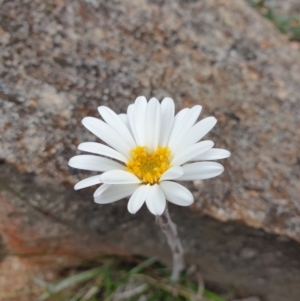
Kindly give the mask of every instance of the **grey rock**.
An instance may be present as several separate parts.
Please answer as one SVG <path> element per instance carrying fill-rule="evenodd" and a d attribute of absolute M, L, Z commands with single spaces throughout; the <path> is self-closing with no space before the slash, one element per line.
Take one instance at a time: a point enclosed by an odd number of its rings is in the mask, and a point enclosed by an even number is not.
<path fill-rule="evenodd" d="M 69 1 L 14 0 L 1 2 L 0 17 L 0 158 L 6 162 L 6 186 L 21 198 L 24 194 L 27 201 L 22 206 L 31 206 L 28 219 L 34 224 L 34 212 L 40 212 L 65 223 L 67 227 L 80 227 L 87 246 L 101 235 L 103 244 L 117 242 L 111 249 L 123 248 L 136 254 L 151 255 L 160 251 L 149 233 L 149 240 L 140 241 L 149 230 L 139 214 L 133 217 L 128 214 L 123 203 L 100 207 L 92 204 L 92 191 L 72 192 L 71 186 L 90 173 L 70 169 L 67 164 L 69 158 L 77 153 L 76 147 L 80 142 L 97 140 L 79 122 L 85 116 L 98 116 L 96 107 L 105 104 L 121 114 L 138 95 L 175 98 L 177 109 L 198 104 L 204 105 L 203 116 L 215 115 L 219 122 L 208 138 L 214 140 L 216 147 L 229 149 L 233 156 L 224 162 L 225 170 L 223 176 L 200 183 L 189 183 L 196 200 L 190 211 L 175 209 L 182 233 L 187 229 L 195 229 L 198 220 L 209 221 L 218 229 L 213 235 L 202 238 L 192 231 L 185 243 L 191 260 L 199 261 L 206 249 L 212 251 L 221 238 L 216 234 L 222 227 L 230 237 L 230 248 L 226 251 L 223 245 L 214 251 L 223 258 L 211 256 L 212 270 L 206 269 L 208 278 L 241 286 L 254 293 L 270 296 L 269 301 L 281 300 L 277 296 L 288 296 L 290 300 L 298 300 L 299 290 L 292 280 L 279 275 L 268 287 L 255 279 L 250 284 L 246 271 L 241 266 L 250 260 L 275 263 L 275 257 L 265 256 L 253 246 L 242 246 L 251 227 L 270 232 L 270 236 L 260 230 L 252 230 L 263 235 L 258 239 L 263 246 L 263 237 L 272 237 L 273 250 L 286 254 L 287 242 L 277 241 L 272 234 L 300 241 L 300 168 L 299 145 L 300 111 L 299 100 L 300 57 L 274 27 L 242 1 L 226 0 L 180 1 Z M 46 241 L 51 235 L 60 242 L 64 234 L 52 222 L 53 229 L 49 226 L 43 233 Z M 260 266 L 257 261 L 250 269 L 253 277 L 262 272 L 261 279 L 268 279 L 268 264 Z M 69 238 L 87 257 L 91 249 L 83 251 L 82 240 L 75 241 L 69 233 Z M 200 217 L 203 213 L 218 220 L 230 222 L 228 227 L 205 217 Z M 294 253 L 283 263 L 288 266 L 299 259 Z M 240 238 L 232 236 L 239 227 L 243 229 Z M 122 238 L 124 231 L 128 231 L 128 243 Z M 152 218 L 144 213 L 143 217 L 152 224 Z M 92 238 L 87 234 L 91 228 L 96 234 Z M 262 256 L 248 255 L 250 249 Z M 293 267 L 294 279 L 300 279 Z M 231 248 L 238 248 L 238 253 L 232 253 Z M 295 291 L 295 299 L 288 294 Z M 23 182 L 18 186 L 19 175 Z M 203 253 L 197 251 L 201 244 Z M 225 276 L 230 269 L 231 277 Z M 128 249 L 129 241 L 134 247 Z"/>

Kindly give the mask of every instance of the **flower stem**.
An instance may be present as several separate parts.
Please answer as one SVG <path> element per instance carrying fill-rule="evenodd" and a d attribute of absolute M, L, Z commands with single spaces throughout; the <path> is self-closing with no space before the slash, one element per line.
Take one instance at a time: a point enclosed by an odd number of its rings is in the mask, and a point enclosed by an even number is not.
<path fill-rule="evenodd" d="M 166 208 L 164 212 L 161 216 L 157 216 L 157 220 L 163 233 L 166 236 L 168 244 L 171 250 L 173 257 L 173 264 L 171 277 L 171 281 L 175 283 L 179 281 L 180 275 L 181 273 L 185 268 L 184 253 L 182 245 L 179 237 L 177 232 L 177 228 L 176 226 L 172 221 L 169 214 L 168 208 Z"/>

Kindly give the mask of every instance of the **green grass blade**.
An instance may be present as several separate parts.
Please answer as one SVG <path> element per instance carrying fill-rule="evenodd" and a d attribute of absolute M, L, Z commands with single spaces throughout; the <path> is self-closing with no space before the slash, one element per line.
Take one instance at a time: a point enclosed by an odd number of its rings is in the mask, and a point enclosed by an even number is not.
<path fill-rule="evenodd" d="M 127 276 L 132 276 L 130 275 L 136 274 L 140 272 L 147 267 L 148 267 L 155 263 L 156 261 L 157 263 L 157 258 L 155 257 L 151 258 L 150 258 L 141 263 L 132 269 L 128 272 Z"/>
<path fill-rule="evenodd" d="M 100 267 L 102 268 L 97 268 L 82 272 L 72 276 L 66 278 L 54 284 L 48 286 L 48 292 L 45 293 L 39 297 L 39 300 L 43 301 L 44 300 L 51 296 L 52 294 L 57 293 L 75 284 L 82 282 L 88 281 L 101 274 L 106 270 L 106 267 Z"/>
<path fill-rule="evenodd" d="M 212 291 L 204 290 L 203 296 L 207 297 L 208 298 L 213 301 L 227 301 L 214 293 L 210 292 Z"/>

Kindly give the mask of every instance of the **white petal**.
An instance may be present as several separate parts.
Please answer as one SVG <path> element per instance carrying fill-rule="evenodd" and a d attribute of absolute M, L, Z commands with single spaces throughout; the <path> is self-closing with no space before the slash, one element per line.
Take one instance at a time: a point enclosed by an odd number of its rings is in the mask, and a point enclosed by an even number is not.
<path fill-rule="evenodd" d="M 161 111 L 160 104 L 156 98 L 151 98 L 147 106 L 145 119 L 146 129 L 145 127 L 146 133 L 145 137 L 146 139 L 146 145 L 150 151 L 156 150 L 158 146 L 160 136 L 161 120 Z"/>
<path fill-rule="evenodd" d="M 203 160 L 215 160 L 227 158 L 230 156 L 230 152 L 224 149 L 213 148 L 205 152 L 198 156 L 193 159 L 194 161 Z"/>
<path fill-rule="evenodd" d="M 132 104 L 128 106 L 127 113 L 128 121 L 130 129 L 131 132 L 135 141 L 139 146 L 140 144 L 138 138 L 137 132 L 135 124 L 135 106 Z"/>
<path fill-rule="evenodd" d="M 220 164 L 215 162 L 196 162 L 198 163 L 193 163 L 183 166 L 182 167 L 184 171 L 184 175 L 180 178 L 178 179 L 179 181 L 198 180 L 207 179 L 218 176 L 219 175 L 224 171 L 224 167 Z"/>
<path fill-rule="evenodd" d="M 99 187 L 97 189 L 94 193 L 93 197 L 95 198 L 99 196 L 107 189 L 111 186 L 113 185 L 110 184 L 104 184 Z"/>
<path fill-rule="evenodd" d="M 135 100 L 134 109 L 134 125 L 136 130 L 137 138 L 137 144 L 143 147 L 146 143 L 145 134 L 145 117 L 147 105 L 147 101 L 145 97 L 144 96 L 140 96 Z"/>
<path fill-rule="evenodd" d="M 136 184 L 131 184 L 129 185 L 108 185 L 103 189 L 104 191 L 96 197 L 94 199 L 95 202 L 99 204 L 105 204 L 117 201 L 129 196 L 140 186 Z M 105 184 L 100 187 L 107 185 Z"/>
<path fill-rule="evenodd" d="M 119 118 L 127 128 L 131 134 L 135 142 L 135 139 L 130 127 L 129 122 L 128 115 L 124 113 L 118 115 Z"/>
<path fill-rule="evenodd" d="M 109 108 L 105 106 L 101 106 L 97 108 L 100 114 L 107 124 L 111 126 L 126 142 L 130 147 L 131 148 L 135 148 L 136 144 L 129 130 L 128 129 L 120 119 L 116 113 Z"/>
<path fill-rule="evenodd" d="M 79 150 L 97 154 L 100 155 L 110 157 L 123 162 L 127 162 L 128 161 L 125 156 L 124 156 L 118 152 L 111 148 L 103 144 L 98 143 L 94 142 L 87 142 L 79 144 L 78 148 Z"/>
<path fill-rule="evenodd" d="M 165 196 L 162 190 L 158 184 L 156 184 L 154 185 L 149 187 L 149 191 L 146 199 L 146 203 L 149 210 L 152 214 L 157 215 L 161 215 L 164 211 L 166 207 L 166 201 Z"/>
<path fill-rule="evenodd" d="M 82 120 L 83 125 L 94 134 L 106 143 L 111 146 L 126 157 L 127 158 L 129 158 L 130 151 L 130 147 L 128 145 L 120 135 L 106 123 L 99 119 L 91 117 L 87 117 Z"/>
<path fill-rule="evenodd" d="M 110 171 L 103 173 L 100 177 L 100 181 L 106 184 L 128 184 L 141 183 L 140 179 L 133 174 L 124 170 L 110 170 Z"/>
<path fill-rule="evenodd" d="M 142 185 L 138 187 L 132 195 L 128 203 L 128 211 L 133 214 L 134 214 L 141 208 L 145 201 L 148 195 L 150 185 L 149 184 L 147 185 Z"/>
<path fill-rule="evenodd" d="M 125 124 L 123 125 L 127 125 L 126 126 L 129 130 L 129 123 L 127 114 L 123 113 L 122 113 L 118 115 L 119 119 Z"/>
<path fill-rule="evenodd" d="M 190 111 L 184 116 L 180 122 L 176 131 L 172 133 L 172 134 L 169 140 L 168 145 L 172 150 L 175 150 L 178 144 L 180 145 L 182 139 L 186 136 L 187 132 L 194 124 L 198 118 L 201 112 L 202 108 L 201 106 L 197 105 L 190 109 Z"/>
<path fill-rule="evenodd" d="M 165 97 L 167 98 L 164 98 L 161 104 L 161 127 L 160 140 L 159 145 L 165 147 L 168 142 L 174 119 L 174 112 L 175 108 L 174 107 L 174 102 L 171 98 Z"/>
<path fill-rule="evenodd" d="M 185 149 L 189 146 L 197 142 L 205 136 L 215 125 L 217 121 L 218 120 L 214 117 L 208 117 L 203 119 L 197 123 L 191 128 L 188 131 L 181 141 L 176 147 L 176 151 L 180 151 Z"/>
<path fill-rule="evenodd" d="M 184 174 L 182 167 L 178 166 L 174 166 L 169 169 L 161 176 L 160 181 L 170 180 L 172 179 L 176 179 L 180 177 Z"/>
<path fill-rule="evenodd" d="M 82 180 L 75 185 L 74 189 L 77 190 L 88 187 L 101 183 L 100 180 L 100 175 L 95 175 L 97 176 L 93 176 Z"/>
<path fill-rule="evenodd" d="M 174 119 L 170 135 L 169 139 L 171 138 L 178 129 L 179 126 L 181 122 L 184 117 L 190 110 L 189 108 L 186 108 L 181 110 L 175 115 Z"/>
<path fill-rule="evenodd" d="M 168 181 L 164 181 L 159 184 L 163 191 L 165 195 L 167 200 L 177 205 L 183 206 L 187 206 L 191 205 L 194 201 L 194 198 L 191 192 L 183 186 L 177 183 Z"/>
<path fill-rule="evenodd" d="M 119 169 L 123 171 L 125 168 L 125 166 L 117 162 L 110 159 L 104 158 L 99 156 L 89 155 L 79 155 L 73 157 L 69 160 L 68 165 L 74 168 L 93 171 L 106 171 Z"/>
<path fill-rule="evenodd" d="M 172 166 L 178 166 L 183 164 L 191 160 L 197 156 L 205 152 L 211 148 L 212 148 L 214 144 L 212 141 L 206 140 L 208 141 L 203 141 L 192 145 L 187 148 L 178 154 L 176 153 L 171 163 Z"/>
<path fill-rule="evenodd" d="M 172 132 L 175 128 L 176 130 L 176 128 L 181 121 L 182 119 L 190 110 L 189 108 L 185 108 L 181 110 L 175 115 L 174 119 L 174 123 L 173 125 Z"/>

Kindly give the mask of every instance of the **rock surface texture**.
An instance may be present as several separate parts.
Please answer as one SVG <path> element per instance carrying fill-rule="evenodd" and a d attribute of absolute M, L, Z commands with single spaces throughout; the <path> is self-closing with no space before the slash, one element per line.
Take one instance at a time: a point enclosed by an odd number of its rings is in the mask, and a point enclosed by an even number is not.
<path fill-rule="evenodd" d="M 90 174 L 69 169 L 67 163 L 81 141 L 97 141 L 80 123 L 84 116 L 97 116 L 98 105 L 106 105 L 120 113 L 139 95 L 162 97 L 170 96 L 177 102 L 177 109 L 198 104 L 203 105 L 203 116 L 214 115 L 219 121 L 209 137 L 216 142 L 215 146 L 230 150 L 233 156 L 224 162 L 225 172 L 220 177 L 190 185 L 195 197 L 195 204 L 189 209 L 171 207 L 171 213 L 178 224 L 190 262 L 200 264 L 206 278 L 262 296 L 268 301 L 299 301 L 300 261 L 300 158 L 299 154 L 300 136 L 300 55 L 290 47 L 288 41 L 278 33 L 274 26 L 241 1 L 229 0 L 175 1 L 102 1 L 54 0 L 6 1 L 0 0 L 0 140 L 0 157 L 3 163 L 0 167 L 0 231 L 3 248 L 18 253 L 31 254 L 36 263 L 57 261 L 58 265 L 72 263 L 81 259 L 111 253 L 130 253 L 149 256 L 158 255 L 168 262 L 168 249 L 146 209 L 134 216 L 127 212 L 125 201 L 103 206 L 93 204 L 91 189 L 75 192 L 70 185 Z"/>
<path fill-rule="evenodd" d="M 300 14 L 300 4 L 298 0 L 290 0 L 286 1 L 276 0 L 265 0 L 264 3 L 265 6 L 270 9 L 273 10 L 277 13 L 283 14 L 290 15 Z"/>

